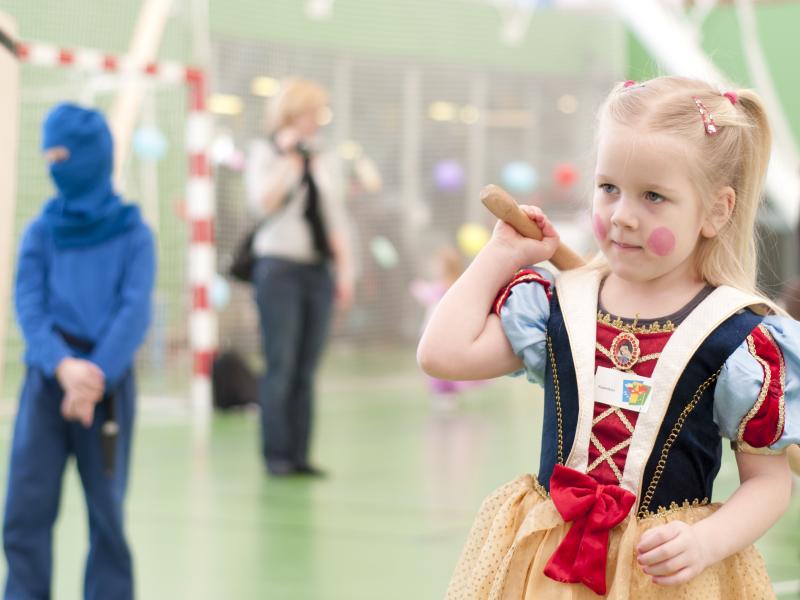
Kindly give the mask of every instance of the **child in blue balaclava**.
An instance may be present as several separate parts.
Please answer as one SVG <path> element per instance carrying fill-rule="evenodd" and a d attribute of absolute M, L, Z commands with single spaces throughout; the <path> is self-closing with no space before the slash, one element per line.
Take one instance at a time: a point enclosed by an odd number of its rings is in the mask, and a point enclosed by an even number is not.
<path fill-rule="evenodd" d="M 133 581 L 131 556 L 123 531 L 123 509 L 135 408 L 134 353 L 144 338 L 150 319 L 150 300 L 155 274 L 154 241 L 136 206 L 123 204 L 112 188 L 113 141 L 104 117 L 98 112 L 67 103 L 54 107 L 43 124 L 43 148 L 57 192 L 26 230 L 20 247 L 15 288 L 15 310 L 26 344 L 25 362 L 27 368 L 14 430 L 2 537 L 9 569 L 4 598 L 50 598 L 52 529 L 57 515 L 63 472 L 68 456 L 75 456 L 85 494 L 89 516 L 90 546 L 85 575 L 85 599 L 132 599 Z"/>

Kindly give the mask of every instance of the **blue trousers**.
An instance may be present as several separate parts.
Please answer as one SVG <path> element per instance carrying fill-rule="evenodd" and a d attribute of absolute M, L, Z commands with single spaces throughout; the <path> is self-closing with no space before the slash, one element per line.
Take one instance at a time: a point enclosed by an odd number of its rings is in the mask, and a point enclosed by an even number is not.
<path fill-rule="evenodd" d="M 132 560 L 123 530 L 123 501 L 126 488 L 134 413 L 135 387 L 133 374 L 129 371 L 113 391 L 115 397 L 114 416 L 120 428 L 117 440 L 114 467 L 110 477 L 104 470 L 100 431 L 108 409 L 106 402 L 98 404 L 92 426 L 88 430 L 78 423 L 64 420 L 60 412 L 63 392 L 58 382 L 34 368 L 28 368 L 14 428 L 3 528 L 3 540 L 8 569 L 4 599 L 9 600 L 43 600 L 51 598 L 52 554 L 52 530 L 58 513 L 64 469 L 69 455 L 75 456 L 88 508 L 90 544 L 84 579 L 84 596 L 86 600 L 129 600 L 133 598 Z"/>
<path fill-rule="evenodd" d="M 259 400 L 261 407 L 262 452 L 268 468 L 283 469 L 307 465 L 312 425 L 314 376 L 328 333 L 333 297 L 333 282 L 327 264 L 309 265 L 272 257 L 259 259 L 254 272 L 255 290 L 261 325 L 263 348 L 268 368 L 259 388 Z"/>

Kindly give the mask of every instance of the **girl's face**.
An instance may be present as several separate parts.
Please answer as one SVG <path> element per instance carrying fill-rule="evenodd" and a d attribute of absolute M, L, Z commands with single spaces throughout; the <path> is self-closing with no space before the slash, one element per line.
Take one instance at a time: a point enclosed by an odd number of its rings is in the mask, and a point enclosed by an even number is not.
<path fill-rule="evenodd" d="M 596 239 L 614 274 L 627 281 L 646 282 L 670 276 L 698 278 L 693 257 L 701 232 L 706 224 L 699 196 L 690 180 L 689 155 L 680 139 L 673 135 L 642 131 L 609 120 L 603 126 L 600 133 L 593 200 L 593 226 Z"/>

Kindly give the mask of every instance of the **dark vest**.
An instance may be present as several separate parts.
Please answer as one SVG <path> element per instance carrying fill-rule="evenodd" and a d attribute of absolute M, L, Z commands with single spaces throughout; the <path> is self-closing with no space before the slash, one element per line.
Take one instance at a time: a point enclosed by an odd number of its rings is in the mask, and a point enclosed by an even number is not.
<path fill-rule="evenodd" d="M 749 310 L 743 310 L 731 316 L 706 337 L 679 378 L 644 472 L 641 489 L 639 514 L 687 501 L 711 499 L 714 479 L 719 471 L 721 456 L 721 437 L 713 418 L 713 396 L 718 372 L 725 362 L 763 318 Z M 555 289 L 550 304 L 550 316 L 547 329 L 551 350 L 545 376 L 545 403 L 539 481 L 548 490 L 554 466 L 568 457 L 574 441 L 579 408 L 577 384 L 571 349 L 557 294 Z M 690 403 L 695 403 L 681 425 L 678 419 Z M 678 433 L 670 445 L 667 441 L 674 430 Z M 559 420 L 562 440 L 559 456 Z M 556 382 L 558 387 L 560 403 L 556 403 Z M 664 458 L 663 468 L 657 468 Z"/>

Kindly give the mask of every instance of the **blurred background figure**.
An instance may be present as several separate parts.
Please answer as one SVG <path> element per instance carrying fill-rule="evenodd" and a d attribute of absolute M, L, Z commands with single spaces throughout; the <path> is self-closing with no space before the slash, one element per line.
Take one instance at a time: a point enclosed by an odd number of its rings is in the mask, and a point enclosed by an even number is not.
<path fill-rule="evenodd" d="M 257 258 L 253 278 L 260 320 L 266 371 L 260 393 L 263 456 L 269 473 L 276 476 L 296 474 L 318 476 L 324 473 L 308 462 L 313 416 L 314 375 L 327 338 L 334 297 L 341 308 L 348 308 L 353 298 L 353 271 L 347 220 L 342 195 L 319 153 L 316 136 L 328 104 L 327 91 L 317 83 L 299 78 L 285 81 L 278 96 L 267 104 L 266 137 L 253 142 L 246 171 L 247 196 L 251 208 L 265 220 L 253 239 L 253 251 Z"/>
<path fill-rule="evenodd" d="M 464 270 L 464 258 L 456 248 L 451 246 L 441 246 L 432 261 L 433 278 L 429 280 L 417 279 L 411 282 L 409 290 L 414 299 L 426 308 L 422 327 L 423 331 L 435 307 L 449 288 L 458 278 Z M 457 397 L 460 392 L 482 386 L 487 382 L 481 380 L 465 381 L 444 380 L 425 375 L 432 397 L 432 404 L 435 409 L 444 410 L 451 410 L 456 407 Z"/>
<path fill-rule="evenodd" d="M 90 548 L 85 570 L 85 599 L 133 599 L 133 577 L 131 556 L 123 528 L 123 512 L 135 408 L 134 355 L 148 328 L 155 267 L 153 241 L 149 228 L 142 222 L 138 207 L 124 203 L 112 188 L 113 140 L 103 115 L 96 111 L 65 103 L 55 107 L 44 121 L 42 146 L 57 193 L 24 232 L 19 254 L 14 297 L 18 321 L 26 342 L 26 372 L 14 428 L 2 538 L 9 568 L 4 598 L 49 598 L 52 572 L 52 532 L 60 503 L 62 478 L 68 457 L 74 455 L 81 478 L 89 517 Z"/>

